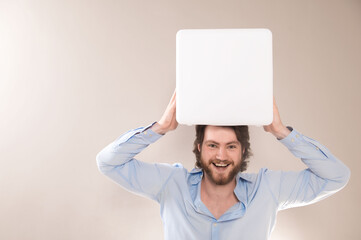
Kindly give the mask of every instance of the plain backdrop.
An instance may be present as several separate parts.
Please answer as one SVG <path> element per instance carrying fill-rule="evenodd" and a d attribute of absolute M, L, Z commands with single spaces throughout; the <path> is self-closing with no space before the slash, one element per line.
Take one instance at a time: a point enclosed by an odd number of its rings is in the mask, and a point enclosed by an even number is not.
<path fill-rule="evenodd" d="M 147 125 L 160 118 L 175 88 L 175 38 L 177 30 L 192 28 L 268 28 L 273 32 L 274 72 L 274 92 L 283 122 L 326 146 L 352 170 L 349 184 L 338 193 L 316 204 L 280 212 L 271 240 L 318 240 L 361 239 L 359 220 L 361 213 L 360 163 L 361 107 L 361 0 L 303 0 L 206 0 L 155 0 L 151 1 L 127 0 L 0 0 L 0 239 L 13 240 L 69 240 L 164 239 L 158 203 L 129 193 L 100 174 L 96 165 L 95 156 L 105 146 L 127 130 Z M 300 170 L 306 167 L 272 136 L 259 127 L 251 126 L 250 131 L 253 154 L 248 172 L 257 172 L 260 167 L 288 170 Z M 168 134 L 139 155 L 138 159 L 149 162 L 180 162 L 189 169 L 193 168 L 195 159 L 192 152 L 194 127 L 179 126 L 178 130 Z"/>

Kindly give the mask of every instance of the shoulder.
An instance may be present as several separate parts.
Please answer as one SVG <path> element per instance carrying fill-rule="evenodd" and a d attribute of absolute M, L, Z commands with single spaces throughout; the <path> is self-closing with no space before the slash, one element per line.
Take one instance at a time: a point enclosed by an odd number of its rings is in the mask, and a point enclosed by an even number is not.
<path fill-rule="evenodd" d="M 194 168 L 190 171 L 189 171 L 180 163 L 175 163 L 171 165 L 172 171 L 172 178 L 174 182 L 181 183 L 187 183 L 188 186 L 196 185 L 201 181 L 203 174 L 203 173 L 202 169 L 198 168 Z"/>
<path fill-rule="evenodd" d="M 278 171 L 274 171 L 267 168 L 262 168 L 257 172 L 259 173 L 253 173 L 243 172 L 239 173 L 239 177 L 249 182 L 254 182 L 252 183 L 262 180 L 262 178 L 270 176 L 277 174 Z"/>
<path fill-rule="evenodd" d="M 190 174 L 188 170 L 180 163 L 175 163 L 173 164 L 166 164 L 170 171 L 170 172 L 169 176 L 167 180 L 166 189 L 173 189 L 171 190 L 173 193 L 175 185 L 177 189 L 181 186 L 181 189 L 185 188 L 187 184 L 187 180 Z"/>
<path fill-rule="evenodd" d="M 255 199 L 258 196 L 264 197 L 269 194 L 273 197 L 272 193 L 274 189 L 273 188 L 278 185 L 280 177 L 280 171 L 274 171 L 267 168 L 262 168 L 256 173 L 240 173 L 240 179 L 244 179 L 240 181 L 247 185 L 246 190 L 249 202 L 253 201 L 254 197 Z"/>
<path fill-rule="evenodd" d="M 240 179 L 245 180 L 244 182 L 246 182 L 248 186 L 253 186 L 253 188 L 258 188 L 262 186 L 263 185 L 270 187 L 272 185 L 276 185 L 282 180 L 283 172 L 284 171 L 276 170 L 271 170 L 267 168 L 262 168 L 257 172 L 259 173 L 245 173 L 243 172 L 239 174 Z"/>
<path fill-rule="evenodd" d="M 170 164 L 164 163 L 164 165 L 165 165 L 171 170 L 172 174 L 173 175 L 178 177 L 182 176 L 186 177 L 189 173 L 187 169 L 180 163 L 176 163 Z"/>

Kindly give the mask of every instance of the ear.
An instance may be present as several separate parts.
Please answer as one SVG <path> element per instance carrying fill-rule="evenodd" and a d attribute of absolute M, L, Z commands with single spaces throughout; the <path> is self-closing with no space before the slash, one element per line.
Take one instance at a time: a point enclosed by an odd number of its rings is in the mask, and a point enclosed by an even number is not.
<path fill-rule="evenodd" d="M 198 151 L 200 152 L 200 144 L 197 144 Z"/>

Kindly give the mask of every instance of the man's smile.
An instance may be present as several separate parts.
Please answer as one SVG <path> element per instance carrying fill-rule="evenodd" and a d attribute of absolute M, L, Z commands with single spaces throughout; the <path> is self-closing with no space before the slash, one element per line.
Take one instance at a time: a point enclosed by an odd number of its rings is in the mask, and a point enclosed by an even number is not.
<path fill-rule="evenodd" d="M 232 163 L 226 162 L 212 162 L 213 167 L 214 167 L 217 172 L 225 172 L 231 164 Z"/>

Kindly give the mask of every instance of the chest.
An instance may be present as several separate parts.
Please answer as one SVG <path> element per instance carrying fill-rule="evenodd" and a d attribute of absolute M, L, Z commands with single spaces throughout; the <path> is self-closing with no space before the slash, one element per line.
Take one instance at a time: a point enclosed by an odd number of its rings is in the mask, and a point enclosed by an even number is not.
<path fill-rule="evenodd" d="M 164 222 L 166 239 L 174 240 L 193 239 L 210 239 L 229 240 L 244 239 L 251 240 L 268 239 L 269 235 L 273 228 L 275 222 L 276 210 L 271 201 L 263 201 L 260 205 L 257 198 L 257 204 L 251 204 L 246 208 L 242 207 L 242 203 L 231 201 L 226 204 L 220 204 L 204 201 L 200 202 L 184 201 L 180 201 L 179 198 L 168 198 L 162 207 L 162 219 Z M 232 207 L 232 203 L 238 204 L 238 207 Z M 176 196 L 173 193 L 171 197 Z"/>
<path fill-rule="evenodd" d="M 235 195 L 234 194 L 228 198 L 222 200 L 218 199 L 213 199 L 209 197 L 203 193 L 201 193 L 201 200 L 203 203 L 216 219 L 218 219 L 233 206 L 237 204 L 239 202 Z"/>
<path fill-rule="evenodd" d="M 161 214 L 164 225 L 165 235 L 165 239 L 177 240 L 190 239 L 217 239 L 226 240 L 245 239 L 249 240 L 268 239 L 269 235 L 273 228 L 277 211 L 277 207 L 269 194 L 269 190 L 265 191 L 262 189 L 244 205 L 246 202 L 238 202 L 237 197 L 229 198 L 229 201 L 222 202 L 212 201 L 202 197 L 199 185 L 182 185 L 178 182 L 170 181 L 164 190 L 161 205 Z"/>

